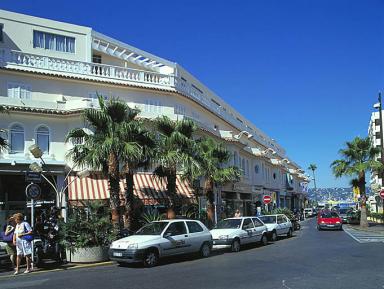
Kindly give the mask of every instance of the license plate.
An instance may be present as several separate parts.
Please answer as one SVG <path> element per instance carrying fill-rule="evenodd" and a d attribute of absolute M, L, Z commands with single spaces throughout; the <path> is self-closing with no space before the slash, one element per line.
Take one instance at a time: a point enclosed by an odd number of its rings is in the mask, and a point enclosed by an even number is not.
<path fill-rule="evenodd" d="M 113 256 L 118 257 L 122 257 L 122 253 L 118 252 L 114 252 L 113 255 Z"/>
<path fill-rule="evenodd" d="M 327 225 L 327 227 L 334 227 L 334 225 Z"/>

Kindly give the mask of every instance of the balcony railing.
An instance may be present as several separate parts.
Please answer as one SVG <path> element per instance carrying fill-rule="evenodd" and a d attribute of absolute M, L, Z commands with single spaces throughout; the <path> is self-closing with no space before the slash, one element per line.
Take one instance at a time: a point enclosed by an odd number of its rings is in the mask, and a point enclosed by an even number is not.
<path fill-rule="evenodd" d="M 85 62 L 65 59 L 28 53 L 6 49 L 0 49 L 0 66 L 8 68 L 19 69 L 35 72 L 49 72 L 58 75 L 71 76 L 75 76 L 86 79 L 93 79 L 115 81 L 119 83 L 124 82 L 161 87 L 179 91 L 185 95 L 236 127 L 241 131 L 249 131 L 257 141 L 267 147 L 275 145 L 264 137 L 241 122 L 234 116 L 221 107 L 211 101 L 211 97 L 207 96 L 201 91 L 197 89 L 190 83 L 181 78 L 176 77 L 172 74 L 162 74 L 158 73 L 96 63 Z"/>
<path fill-rule="evenodd" d="M 113 80 L 129 81 L 134 83 L 149 84 L 161 86 L 173 86 L 173 75 L 169 75 L 121 67 L 102 64 L 70 60 L 48 56 L 44 56 L 17 51 L 1 49 L 0 52 L 0 60 L 1 66 L 10 67 L 15 66 L 24 68 L 27 70 L 47 70 L 67 74 L 74 74 L 82 77 L 107 78 Z"/>

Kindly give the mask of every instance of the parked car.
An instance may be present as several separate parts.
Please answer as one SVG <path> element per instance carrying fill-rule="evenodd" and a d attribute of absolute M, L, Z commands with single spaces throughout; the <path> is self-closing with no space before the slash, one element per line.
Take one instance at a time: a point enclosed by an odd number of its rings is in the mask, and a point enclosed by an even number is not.
<path fill-rule="evenodd" d="M 268 241 L 267 234 L 267 227 L 259 218 L 255 217 L 240 217 L 236 218 L 231 218 L 225 219 L 219 222 L 211 232 L 213 240 L 213 248 L 216 249 L 230 248 L 232 252 L 236 252 L 240 251 L 242 245 L 252 243 L 260 242 L 264 245 L 267 245 Z"/>
<path fill-rule="evenodd" d="M 317 221 L 317 228 L 318 230 L 329 229 L 338 230 L 342 230 L 342 220 L 338 214 L 334 211 L 324 210 L 319 213 L 319 215 Z"/>
<path fill-rule="evenodd" d="M 356 211 L 357 210 L 352 210 L 347 213 L 347 220 L 348 224 L 360 224 L 360 220 L 361 212 L 360 210 Z"/>
<path fill-rule="evenodd" d="M 338 212 L 341 219 L 342 219 L 342 223 L 348 223 L 348 213 L 354 209 L 351 208 L 340 208 Z"/>
<path fill-rule="evenodd" d="M 12 264 L 10 258 L 5 249 L 6 243 L 2 241 L 0 241 L 0 268 L 3 269 L 9 269 L 9 271 L 12 267 Z"/>
<path fill-rule="evenodd" d="M 152 267 L 157 265 L 160 258 L 164 257 L 189 253 L 199 252 L 202 257 L 209 257 L 212 247 L 212 237 L 209 231 L 204 224 L 197 220 L 181 219 L 168 220 L 152 222 L 144 226 L 133 235 L 115 241 L 110 245 L 109 254 L 110 259 L 116 261 L 120 264 L 128 263 L 141 262 L 147 267 Z"/>
<path fill-rule="evenodd" d="M 263 221 L 267 227 L 268 231 L 268 236 L 269 240 L 273 241 L 277 241 L 278 236 L 284 236 L 291 237 L 292 235 L 293 230 L 293 226 L 291 222 L 287 216 L 283 214 L 279 214 L 275 215 L 265 215 L 260 217 L 261 221 Z"/>
<path fill-rule="evenodd" d="M 315 210 L 312 208 L 305 208 L 304 210 L 304 214 L 305 218 L 308 218 L 316 216 Z"/>

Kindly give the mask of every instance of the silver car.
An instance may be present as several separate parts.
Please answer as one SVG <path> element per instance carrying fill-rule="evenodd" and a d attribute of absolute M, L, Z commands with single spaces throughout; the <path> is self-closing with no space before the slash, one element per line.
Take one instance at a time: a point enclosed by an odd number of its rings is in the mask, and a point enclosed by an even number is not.
<path fill-rule="evenodd" d="M 143 227 L 133 235 L 115 241 L 110 245 L 109 254 L 110 259 L 116 261 L 120 264 L 124 263 L 143 262 L 144 266 L 149 267 L 156 266 L 161 257 L 199 252 L 202 257 L 209 257 L 212 247 L 212 237 L 209 231 L 204 224 L 197 220 L 182 219 L 168 220 L 153 222 L 148 224 Z"/>

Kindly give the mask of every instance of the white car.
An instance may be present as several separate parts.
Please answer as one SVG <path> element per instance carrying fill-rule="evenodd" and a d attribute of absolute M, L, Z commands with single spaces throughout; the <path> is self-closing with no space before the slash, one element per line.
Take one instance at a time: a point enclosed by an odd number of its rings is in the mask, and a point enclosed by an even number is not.
<path fill-rule="evenodd" d="M 304 211 L 304 215 L 306 218 L 315 216 L 315 213 L 313 208 L 305 208 Z"/>
<path fill-rule="evenodd" d="M 200 221 L 184 219 L 176 219 L 174 220 L 168 220 L 152 222 L 144 226 L 138 231 L 134 235 L 123 238 L 113 242 L 110 247 L 109 252 L 110 259 L 116 261 L 120 264 L 125 263 L 143 262 L 144 266 L 151 267 L 158 265 L 159 258 L 163 257 L 189 253 L 200 252 L 202 257 L 209 257 L 212 247 L 212 237 L 208 229 Z"/>
<path fill-rule="evenodd" d="M 284 236 L 291 237 L 292 235 L 293 229 L 292 224 L 288 217 L 286 215 L 282 214 L 279 214 L 275 215 L 266 215 L 258 217 L 264 222 L 268 229 L 268 236 L 270 240 L 275 241 L 277 240 L 278 236 Z"/>
<path fill-rule="evenodd" d="M 259 218 L 255 217 L 239 217 L 237 218 L 231 218 L 225 219 L 221 221 L 210 231 L 212 235 L 213 241 L 213 248 L 216 249 L 230 248 L 232 252 L 236 252 L 240 251 L 241 245 L 258 242 L 260 242 L 264 245 L 267 245 L 268 241 L 267 236 L 267 228 Z"/>

